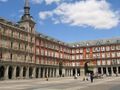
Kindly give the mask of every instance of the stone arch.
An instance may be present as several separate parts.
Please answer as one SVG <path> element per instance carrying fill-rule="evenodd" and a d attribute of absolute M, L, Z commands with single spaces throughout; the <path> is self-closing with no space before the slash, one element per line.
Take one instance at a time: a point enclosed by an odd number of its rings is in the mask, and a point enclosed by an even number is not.
<path fill-rule="evenodd" d="M 5 70 L 4 66 L 0 66 L 0 79 L 1 81 L 4 77 Z"/>
<path fill-rule="evenodd" d="M 27 76 L 26 75 L 26 71 L 27 71 L 26 67 L 23 67 L 23 77 Z"/>
<path fill-rule="evenodd" d="M 16 68 L 16 77 L 20 77 L 20 67 L 18 65 Z"/>
<path fill-rule="evenodd" d="M 8 78 L 11 79 L 12 79 L 13 71 L 13 67 L 11 66 L 9 66 L 8 71 Z"/>
<path fill-rule="evenodd" d="M 61 77 L 63 73 L 62 72 L 63 64 L 61 60 L 59 63 L 59 76 Z"/>
<path fill-rule="evenodd" d="M 36 71 L 36 78 L 40 77 L 39 76 L 39 68 L 37 66 Z"/>
<path fill-rule="evenodd" d="M 29 67 L 29 77 L 32 78 L 33 72 L 33 68 L 31 67 Z"/>
<path fill-rule="evenodd" d="M 40 77 L 43 78 L 44 77 L 43 74 L 43 67 L 41 67 Z"/>

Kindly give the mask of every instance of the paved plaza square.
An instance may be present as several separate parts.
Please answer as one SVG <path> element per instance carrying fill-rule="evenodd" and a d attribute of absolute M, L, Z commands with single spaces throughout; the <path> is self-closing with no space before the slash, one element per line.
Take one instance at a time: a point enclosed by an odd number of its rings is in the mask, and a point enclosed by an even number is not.
<path fill-rule="evenodd" d="M 92 83 L 89 81 L 82 81 L 82 78 L 75 79 L 72 77 L 67 77 L 63 78 L 49 78 L 49 79 L 47 82 L 45 78 L 43 79 L 33 79 L 29 80 L 31 79 L 27 80 L 12 80 L 0 81 L 0 90 L 120 90 L 120 77 L 105 77 L 102 79 L 95 79 L 93 83 Z"/>

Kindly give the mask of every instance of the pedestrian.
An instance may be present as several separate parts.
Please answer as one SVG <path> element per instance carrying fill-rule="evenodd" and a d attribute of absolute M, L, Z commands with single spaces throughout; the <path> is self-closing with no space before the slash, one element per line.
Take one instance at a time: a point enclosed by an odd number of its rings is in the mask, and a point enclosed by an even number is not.
<path fill-rule="evenodd" d="M 48 74 L 45 75 L 46 81 L 48 81 Z"/>
<path fill-rule="evenodd" d="M 93 74 L 94 73 L 90 73 L 90 78 L 92 84 L 93 82 L 93 77 L 94 79 Z"/>

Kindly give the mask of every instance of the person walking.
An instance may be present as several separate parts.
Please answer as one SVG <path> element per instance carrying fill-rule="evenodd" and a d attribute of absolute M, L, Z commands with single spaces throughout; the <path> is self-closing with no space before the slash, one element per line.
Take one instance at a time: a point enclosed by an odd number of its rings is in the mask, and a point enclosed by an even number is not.
<path fill-rule="evenodd" d="M 93 73 L 90 73 L 90 78 L 92 84 L 93 82 L 93 78 L 94 80 Z"/>

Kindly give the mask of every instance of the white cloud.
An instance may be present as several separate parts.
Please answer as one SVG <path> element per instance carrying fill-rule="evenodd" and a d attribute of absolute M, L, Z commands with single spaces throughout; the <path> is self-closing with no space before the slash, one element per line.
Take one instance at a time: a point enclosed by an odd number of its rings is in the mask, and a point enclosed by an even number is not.
<path fill-rule="evenodd" d="M 65 2 L 59 5 L 58 6 L 58 7 L 51 11 L 44 11 L 39 13 L 40 18 L 44 20 L 45 19 L 49 17 L 51 17 L 51 18 L 55 24 L 56 21 L 57 23 L 65 23 L 75 26 L 89 26 L 100 29 L 109 29 L 118 25 L 120 21 L 120 17 L 117 12 L 119 11 L 115 11 L 111 10 L 110 5 L 106 0 L 85 0 L 83 1 L 78 1 L 74 3 L 65 3 Z"/>
<path fill-rule="evenodd" d="M 31 1 L 35 4 L 40 4 L 44 2 L 48 5 L 49 5 L 53 3 L 59 3 L 61 1 L 59 0 L 33 0 Z"/>
<path fill-rule="evenodd" d="M 39 12 L 39 17 L 43 20 L 45 20 L 48 16 L 52 16 L 54 14 L 50 13 L 52 12 L 47 11 L 40 13 Z"/>
<path fill-rule="evenodd" d="M 9 0 L 0 0 L 0 2 L 7 2 Z"/>
<path fill-rule="evenodd" d="M 46 4 L 58 3 L 61 1 L 59 0 L 45 0 Z"/>
<path fill-rule="evenodd" d="M 45 0 L 30 0 L 35 4 L 40 4 Z"/>

